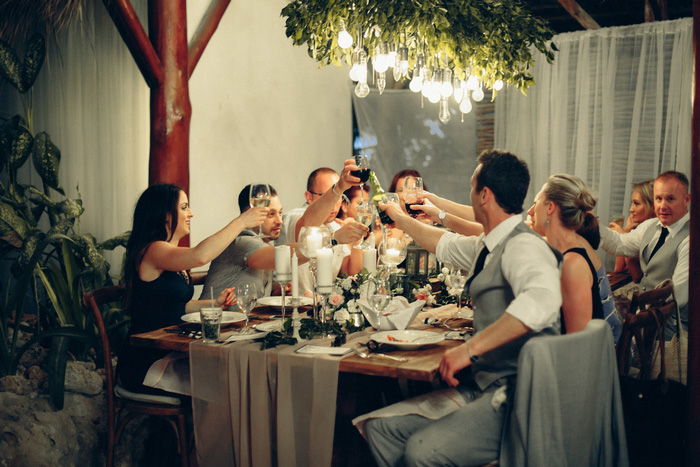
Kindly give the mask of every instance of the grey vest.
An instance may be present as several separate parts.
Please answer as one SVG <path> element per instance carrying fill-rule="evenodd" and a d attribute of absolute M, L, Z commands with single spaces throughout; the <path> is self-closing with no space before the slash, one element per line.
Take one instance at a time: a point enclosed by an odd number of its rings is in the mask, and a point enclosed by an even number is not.
<path fill-rule="evenodd" d="M 503 252 L 507 242 L 519 234 L 525 233 L 540 236 L 523 223 L 519 223 L 513 230 L 488 256 L 489 260 L 480 273 L 476 276 L 471 284 L 469 293 L 472 299 L 474 311 L 474 325 L 475 333 L 479 332 L 495 322 L 504 314 L 507 307 L 514 298 L 513 292 L 503 275 L 501 266 Z M 552 335 L 559 334 L 559 325 L 553 328 L 548 328 L 538 333 L 531 332 L 480 356 L 479 360 L 472 365 L 472 373 L 475 381 L 482 390 L 501 377 L 517 374 L 517 362 L 521 348 L 527 340 L 537 335 Z M 561 262 L 562 256 L 558 251 L 550 247 L 558 262 Z"/>
<path fill-rule="evenodd" d="M 678 261 L 678 248 L 681 242 L 689 236 L 689 229 L 690 221 L 687 221 L 680 231 L 672 238 L 668 236 L 663 244 L 650 261 L 649 256 L 657 241 L 651 242 L 657 230 L 656 228 L 648 228 L 645 233 L 643 239 L 643 244 L 646 245 L 640 252 L 640 265 L 644 275 L 640 281 L 639 290 L 641 292 L 653 289 L 660 283 L 666 279 L 672 279 L 674 271 Z M 670 339 L 676 331 L 677 327 L 676 323 L 677 319 L 674 313 L 669 319 L 667 323 L 667 338 Z M 681 321 L 687 329 L 688 315 L 688 308 L 687 305 L 680 309 Z"/>

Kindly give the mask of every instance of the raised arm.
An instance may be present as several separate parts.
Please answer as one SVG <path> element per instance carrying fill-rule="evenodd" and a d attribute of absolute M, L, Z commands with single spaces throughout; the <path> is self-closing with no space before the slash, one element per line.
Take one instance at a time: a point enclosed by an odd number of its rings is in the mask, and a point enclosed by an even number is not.
<path fill-rule="evenodd" d="M 483 233 L 483 226 L 479 223 L 464 219 L 447 212 L 442 222 L 439 218 L 439 214 L 441 209 L 432 204 L 424 204 L 422 205 L 411 205 L 413 209 L 423 211 L 423 215 L 419 215 L 418 220 L 426 218 L 435 223 L 439 223 L 457 233 L 467 236 L 475 236 Z M 465 206 L 470 209 L 472 207 Z"/>
<path fill-rule="evenodd" d="M 402 230 L 421 246 L 430 252 L 435 253 L 440 238 L 445 234 L 445 230 L 427 225 L 417 220 L 412 218 L 405 214 L 399 205 L 395 203 L 388 203 L 386 204 L 380 204 L 379 207 L 384 210 L 395 223 L 396 227 Z"/>
<path fill-rule="evenodd" d="M 467 221 L 475 222 L 475 218 L 473 208 L 467 205 L 463 205 L 447 199 L 440 197 L 433 193 L 425 192 L 425 197 L 435 206 L 440 210 L 444 210 L 449 214 Z"/>

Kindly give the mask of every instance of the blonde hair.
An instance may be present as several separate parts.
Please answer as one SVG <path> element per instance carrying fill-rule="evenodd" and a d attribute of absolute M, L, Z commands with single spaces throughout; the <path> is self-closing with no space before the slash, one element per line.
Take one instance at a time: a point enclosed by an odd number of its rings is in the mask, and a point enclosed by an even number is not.
<path fill-rule="evenodd" d="M 590 226 L 595 217 L 591 212 L 596 205 L 597 201 L 595 196 L 581 179 L 575 176 L 566 174 L 555 174 L 548 178 L 543 190 L 545 196 L 548 201 L 552 202 L 558 206 L 560 211 L 560 219 L 563 226 L 576 230 L 581 228 L 586 223 Z M 595 223 L 597 225 L 597 219 Z"/>
<path fill-rule="evenodd" d="M 651 179 L 638 183 L 633 183 L 633 189 L 639 193 L 641 197 L 643 202 L 649 207 L 654 208 L 654 197 L 653 190 L 655 179 Z"/>

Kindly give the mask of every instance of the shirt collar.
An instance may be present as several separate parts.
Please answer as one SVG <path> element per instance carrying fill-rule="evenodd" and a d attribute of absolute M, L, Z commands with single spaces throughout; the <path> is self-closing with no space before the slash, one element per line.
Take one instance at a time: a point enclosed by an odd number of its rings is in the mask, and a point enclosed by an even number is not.
<path fill-rule="evenodd" d="M 669 236 L 672 238 L 681 231 L 681 230 L 689 220 L 690 215 L 688 211 L 684 216 L 674 223 L 667 227 L 669 232 Z M 662 227 L 664 227 L 657 218 L 657 230 L 661 230 Z"/>
<path fill-rule="evenodd" d="M 482 239 L 483 244 L 488 248 L 490 252 L 494 251 L 495 247 L 515 229 L 522 221 L 521 215 L 513 215 L 500 223 L 486 235 Z"/>

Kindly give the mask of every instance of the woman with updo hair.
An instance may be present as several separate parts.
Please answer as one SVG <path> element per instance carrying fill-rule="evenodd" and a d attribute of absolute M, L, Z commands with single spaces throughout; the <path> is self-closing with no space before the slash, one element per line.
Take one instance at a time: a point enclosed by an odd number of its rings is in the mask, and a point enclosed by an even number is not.
<path fill-rule="evenodd" d="M 598 231 L 598 222 L 592 211 L 596 204 L 596 198 L 581 179 L 572 175 L 559 174 L 550 176 L 528 211 L 534 230 L 545 237 L 550 245 L 562 252 L 564 257 L 561 271 L 562 305 L 562 333 L 582 331 L 591 319 L 605 319 L 611 327 L 616 342 L 621 331 L 621 319 L 615 307 L 605 268 L 595 250 L 582 233 L 596 243 L 596 235 L 591 235 Z"/>

